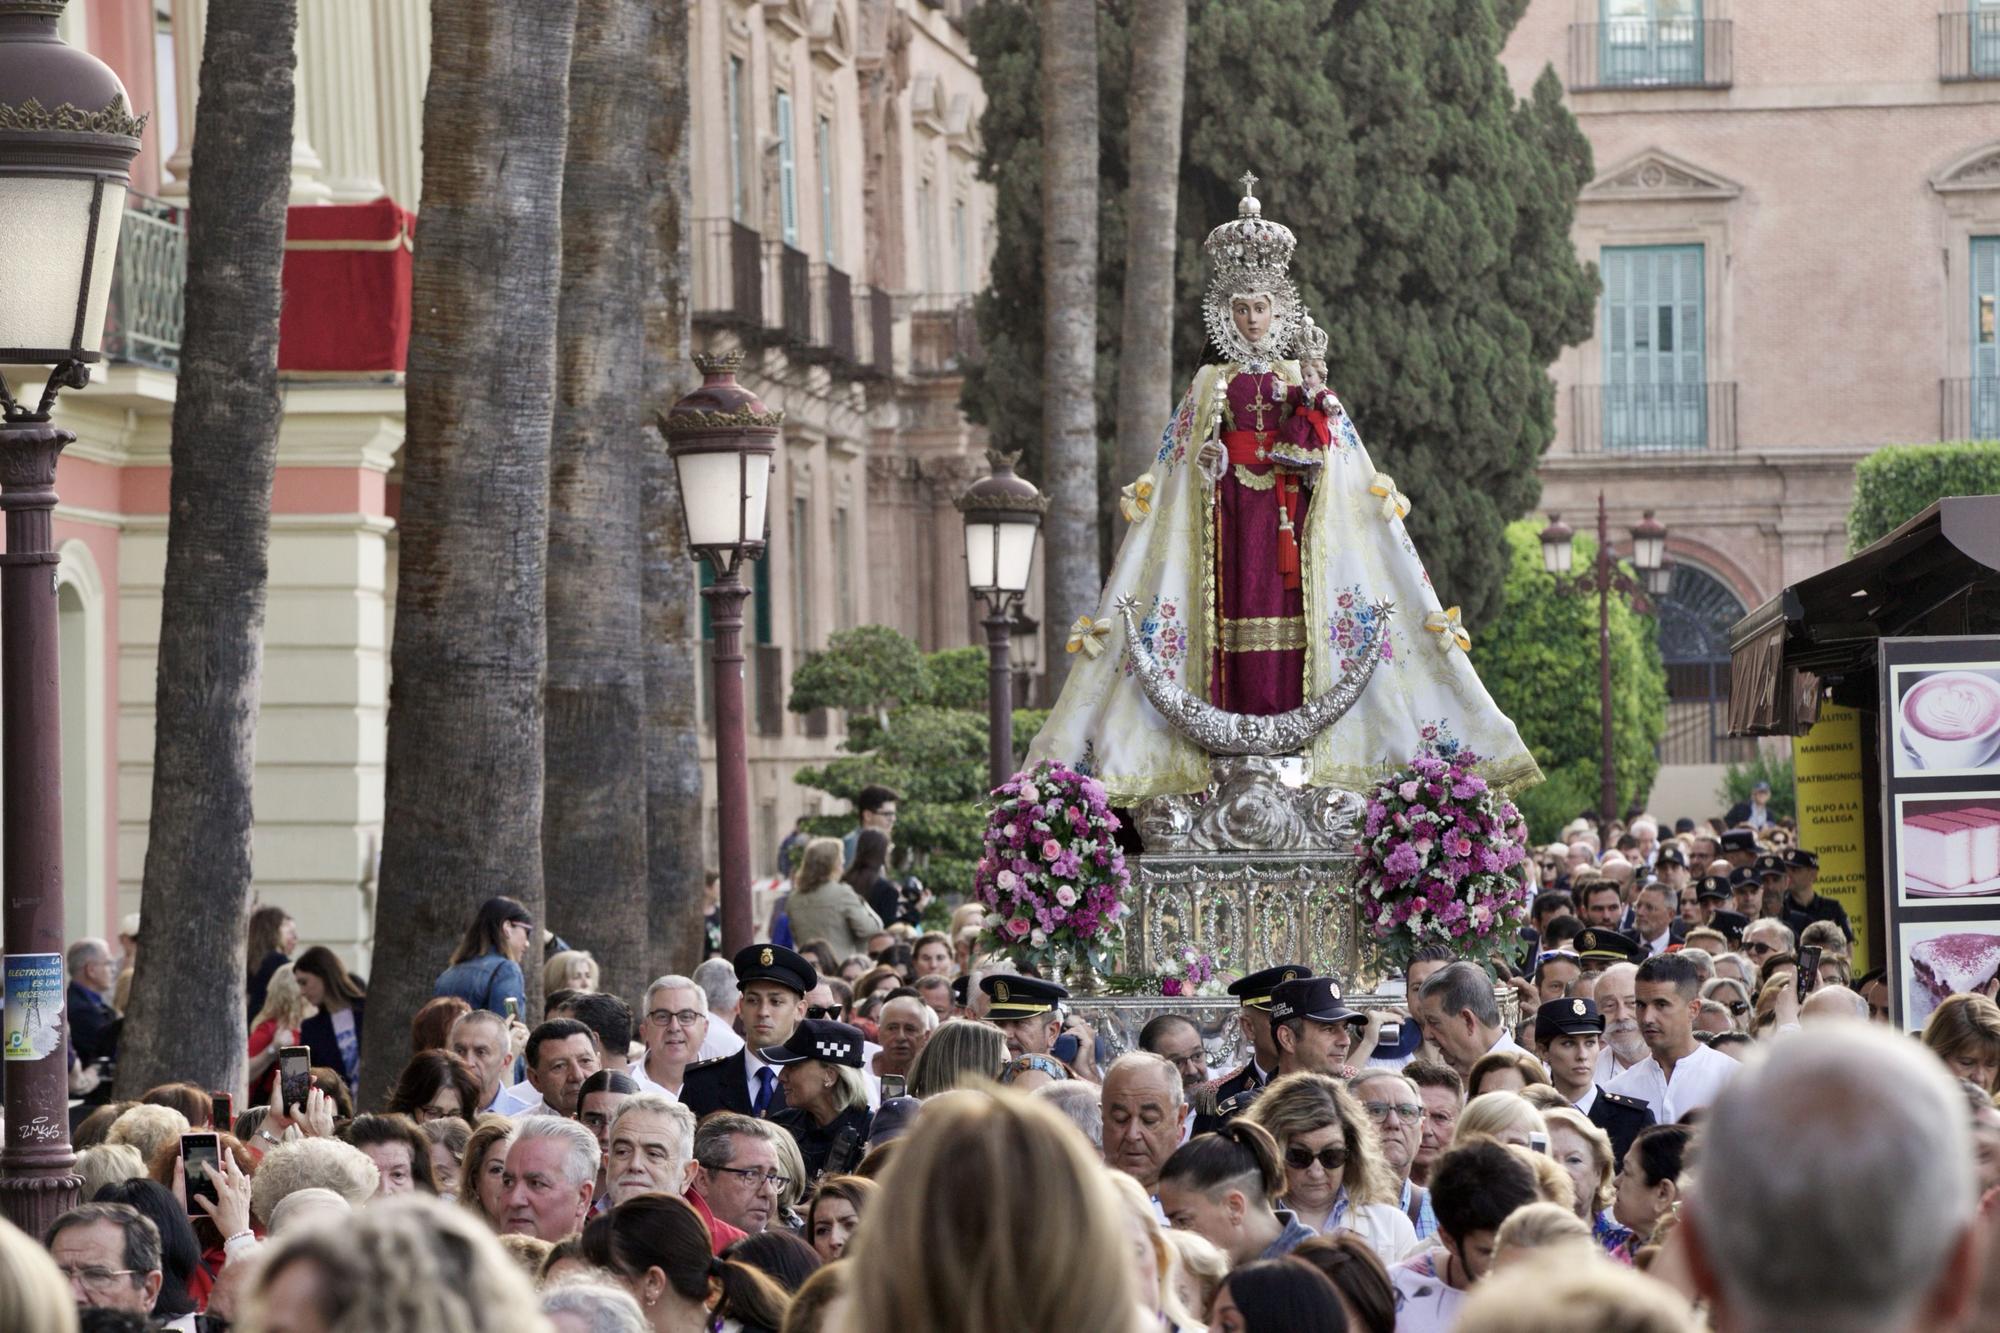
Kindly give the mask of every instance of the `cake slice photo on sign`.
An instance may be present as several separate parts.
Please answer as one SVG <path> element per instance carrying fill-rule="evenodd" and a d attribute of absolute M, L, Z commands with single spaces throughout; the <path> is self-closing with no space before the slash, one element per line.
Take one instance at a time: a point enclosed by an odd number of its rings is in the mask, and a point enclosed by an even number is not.
<path fill-rule="evenodd" d="M 1899 830 L 1900 867 L 1904 899 L 2000 897 L 2000 791 L 1942 799 L 1905 799 L 1900 803 Z"/>
<path fill-rule="evenodd" d="M 2000 923 L 1969 930 L 1951 928 L 1963 923 L 1927 928 L 1908 947 L 1909 961 L 1905 1026 L 1919 1029 L 1935 1009 L 1952 994 L 1978 992 L 2000 975 Z M 1905 940 L 1917 933 L 1905 927 Z"/>

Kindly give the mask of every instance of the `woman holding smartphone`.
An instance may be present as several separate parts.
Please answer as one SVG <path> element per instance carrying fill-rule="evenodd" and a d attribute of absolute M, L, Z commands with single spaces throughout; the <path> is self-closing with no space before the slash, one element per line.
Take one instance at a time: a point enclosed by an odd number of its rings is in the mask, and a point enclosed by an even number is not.
<path fill-rule="evenodd" d="M 268 1097 L 275 1075 L 281 1047 L 301 1044 L 300 1031 L 304 1023 L 319 1011 L 305 999 L 293 964 L 287 962 L 275 970 L 268 978 L 264 1002 L 252 1020 L 248 1041 L 248 1081 L 253 1105 Z"/>
<path fill-rule="evenodd" d="M 300 1025 L 301 1044 L 311 1047 L 313 1063 L 340 1071 L 350 1088 L 357 1087 L 366 989 L 349 975 L 336 953 L 324 946 L 315 946 L 305 951 L 292 966 L 302 995 L 320 1011 Z"/>

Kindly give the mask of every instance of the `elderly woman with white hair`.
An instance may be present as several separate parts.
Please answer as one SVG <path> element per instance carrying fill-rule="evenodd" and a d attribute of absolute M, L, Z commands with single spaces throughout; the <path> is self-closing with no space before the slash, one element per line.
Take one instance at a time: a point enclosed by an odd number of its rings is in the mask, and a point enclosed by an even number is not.
<path fill-rule="evenodd" d="M 269 1227 L 279 1204 L 291 1193 L 314 1187 L 330 1190 L 358 1209 L 372 1199 L 379 1185 L 379 1172 L 374 1162 L 358 1148 L 337 1139 L 304 1138 L 279 1144 L 265 1155 L 251 1179 L 251 1206 L 253 1214 Z"/>
<path fill-rule="evenodd" d="M 800 1023 L 785 1044 L 761 1048 L 758 1054 L 765 1063 L 778 1067 L 787 1106 L 770 1117 L 771 1123 L 788 1131 L 798 1145 L 808 1182 L 826 1174 L 844 1174 L 857 1164 L 866 1145 L 873 1118 L 863 1069 L 865 1041 L 859 1028 L 832 1020 L 808 1019 Z"/>
<path fill-rule="evenodd" d="M 1614 1219 L 1610 1210 L 1617 1194 L 1616 1163 L 1612 1143 L 1606 1132 L 1571 1106 L 1543 1110 L 1548 1129 L 1551 1156 L 1568 1174 L 1574 1187 L 1573 1210 L 1578 1219 L 1590 1226 L 1593 1239 L 1606 1253 L 1619 1257 L 1630 1256 L 1632 1232 Z"/>

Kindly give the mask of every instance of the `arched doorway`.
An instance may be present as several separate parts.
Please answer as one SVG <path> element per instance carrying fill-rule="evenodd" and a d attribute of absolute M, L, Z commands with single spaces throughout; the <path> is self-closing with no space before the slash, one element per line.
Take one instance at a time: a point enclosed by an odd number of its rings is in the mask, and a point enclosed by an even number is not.
<path fill-rule="evenodd" d="M 1699 567 L 1677 559 L 1668 593 L 1654 599 L 1661 655 L 1666 668 L 1669 701 L 1666 731 L 1659 749 L 1663 765 L 1743 763 L 1755 753 L 1755 741 L 1726 735 L 1730 661 L 1729 630 L 1747 612 L 1742 602 L 1725 583 Z"/>

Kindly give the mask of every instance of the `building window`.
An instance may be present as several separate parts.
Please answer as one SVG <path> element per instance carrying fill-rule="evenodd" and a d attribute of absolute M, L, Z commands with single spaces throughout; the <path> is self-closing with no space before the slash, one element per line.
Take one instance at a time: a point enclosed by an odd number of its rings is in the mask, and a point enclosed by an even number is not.
<path fill-rule="evenodd" d="M 859 576 L 851 543 L 850 510 L 845 506 L 837 506 L 833 515 L 833 538 L 834 552 L 837 563 L 836 580 L 839 591 L 839 622 L 842 629 L 853 628 L 857 622 L 854 590 Z"/>
<path fill-rule="evenodd" d="M 933 293 L 938 290 L 935 255 L 933 240 L 935 229 L 935 210 L 931 183 L 927 178 L 919 181 L 917 188 L 917 239 L 923 292 Z"/>
<path fill-rule="evenodd" d="M 1970 9 L 1967 15 L 1970 72 L 1973 77 L 1985 79 L 2000 78 L 2000 0 L 1968 0 Z"/>
<path fill-rule="evenodd" d="M 1665 450 L 1706 448 L 1708 441 L 1707 385 L 1705 372 L 1704 251 L 1701 245 L 1603 248 L 1601 258 L 1604 286 L 1601 340 L 1604 348 L 1603 437 L 1607 450 Z"/>
<path fill-rule="evenodd" d="M 1973 237 L 1971 243 L 1972 306 L 1970 407 L 1971 435 L 1979 440 L 2000 437 L 2000 333 L 1996 333 L 1996 303 L 2000 303 L 2000 236 Z"/>
<path fill-rule="evenodd" d="M 1729 737 L 1727 723 L 1731 655 L 1730 628 L 1747 613 L 1744 605 L 1724 583 L 1687 561 L 1675 561 L 1668 594 L 1655 600 L 1658 641 L 1668 685 L 1667 727 L 1659 748 L 1663 764 L 1715 764 L 1746 761 L 1755 754 L 1755 740 Z"/>
<path fill-rule="evenodd" d="M 781 230 L 784 244 L 797 248 L 799 240 L 795 134 L 792 98 L 788 91 L 781 89 L 775 92 L 774 117 L 778 149 Z"/>
<path fill-rule="evenodd" d="M 794 650 L 798 653 L 811 652 L 813 645 L 811 565 L 808 555 L 809 541 L 809 503 L 807 497 L 797 496 L 792 499 L 791 523 L 789 537 L 792 593 Z"/>
<path fill-rule="evenodd" d="M 1607 86 L 1696 85 L 1703 83 L 1702 0 L 1600 0 L 1600 81 Z"/>
<path fill-rule="evenodd" d="M 817 117 L 815 150 L 819 181 L 819 204 L 821 219 L 822 247 L 826 263 L 837 265 L 839 260 L 836 214 L 835 166 L 832 123 L 829 117 Z"/>
<path fill-rule="evenodd" d="M 955 281 L 954 292 L 964 294 L 972 290 L 969 277 L 968 254 L 967 204 L 962 198 L 954 202 L 953 221 L 953 257 L 955 269 Z"/>
<path fill-rule="evenodd" d="M 734 222 L 743 223 L 750 212 L 748 193 L 749 170 L 744 155 L 750 135 L 745 120 L 748 105 L 745 93 L 745 66 L 743 58 L 733 55 L 729 57 L 726 94 L 729 137 L 731 215 Z"/>

